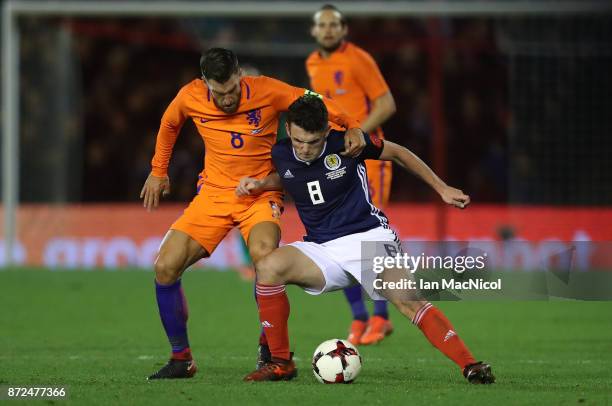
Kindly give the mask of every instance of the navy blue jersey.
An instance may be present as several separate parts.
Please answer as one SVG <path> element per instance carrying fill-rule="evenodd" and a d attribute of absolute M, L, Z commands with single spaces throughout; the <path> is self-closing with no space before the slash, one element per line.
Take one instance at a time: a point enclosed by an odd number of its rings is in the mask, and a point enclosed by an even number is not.
<path fill-rule="evenodd" d="M 385 215 L 371 203 L 364 159 L 378 159 L 382 151 L 382 140 L 376 138 L 372 139 L 366 135 L 366 146 L 358 158 L 352 158 L 340 155 L 344 148 L 344 132 L 331 130 L 321 155 L 315 160 L 309 163 L 299 159 L 294 152 L 289 137 L 276 143 L 272 150 L 272 160 L 279 174 L 285 190 L 293 199 L 307 233 L 303 240 L 321 243 L 354 233 L 362 232 L 382 226 L 388 229 L 388 221 Z"/>

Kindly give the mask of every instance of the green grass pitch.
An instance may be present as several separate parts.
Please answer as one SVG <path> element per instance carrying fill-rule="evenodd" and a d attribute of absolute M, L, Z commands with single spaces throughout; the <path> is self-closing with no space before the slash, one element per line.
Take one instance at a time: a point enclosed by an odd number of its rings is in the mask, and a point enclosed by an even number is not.
<path fill-rule="evenodd" d="M 436 304 L 446 313 L 477 358 L 491 363 L 499 382 L 491 386 L 474 386 L 466 383 L 457 367 L 431 347 L 418 330 L 392 310 L 396 332 L 379 346 L 360 348 L 364 362 L 361 375 L 353 385 L 321 385 L 312 375 L 309 363 L 314 348 L 325 339 L 345 336 L 350 313 L 341 293 L 312 297 L 295 288 L 288 289 L 291 302 L 290 332 L 299 370 L 299 377 L 290 383 L 242 383 L 241 378 L 254 367 L 258 324 L 251 283 L 243 282 L 234 272 L 189 272 L 182 278 L 190 309 L 189 329 L 191 345 L 199 367 L 199 373 L 191 380 L 146 382 L 145 377 L 166 362 L 169 350 L 156 309 L 152 273 L 143 271 L 64 271 L 19 270 L 0 272 L 0 385 L 25 386 L 70 386 L 70 400 L 28 401 L 37 404 L 187 404 L 330 404 L 428 404 L 452 405 L 459 404 L 550 404 L 573 405 L 610 404 L 612 399 L 612 302 L 539 301 L 534 302 L 441 302 Z"/>

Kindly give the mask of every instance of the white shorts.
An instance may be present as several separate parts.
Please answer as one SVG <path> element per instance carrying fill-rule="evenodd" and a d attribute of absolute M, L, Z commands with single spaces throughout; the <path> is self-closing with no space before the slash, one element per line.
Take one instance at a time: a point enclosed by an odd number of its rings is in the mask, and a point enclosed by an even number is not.
<path fill-rule="evenodd" d="M 312 260 L 321 270 L 325 279 L 325 286 L 320 290 L 309 288 L 303 289 L 308 293 L 314 295 L 345 288 L 357 283 L 361 284 L 364 289 L 372 299 L 377 300 L 383 299 L 380 295 L 374 292 L 373 283 L 377 276 L 373 271 L 373 256 L 386 256 L 390 254 L 386 250 L 390 246 L 399 252 L 401 248 L 399 239 L 393 230 L 387 228 L 379 227 L 365 232 L 352 234 L 329 241 L 322 244 L 300 241 L 288 244 L 298 249 Z M 383 244 L 361 244 L 366 241 L 385 243 Z"/>

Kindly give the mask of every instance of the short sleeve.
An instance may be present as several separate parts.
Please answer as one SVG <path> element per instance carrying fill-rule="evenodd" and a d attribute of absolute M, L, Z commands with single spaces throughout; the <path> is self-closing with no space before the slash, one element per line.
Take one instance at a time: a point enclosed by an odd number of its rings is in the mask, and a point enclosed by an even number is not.
<path fill-rule="evenodd" d="M 355 58 L 356 60 L 353 66 L 354 72 L 358 82 L 370 100 L 374 100 L 388 92 L 389 92 L 389 88 L 378 66 L 372 56 L 360 49 L 355 50 Z"/>

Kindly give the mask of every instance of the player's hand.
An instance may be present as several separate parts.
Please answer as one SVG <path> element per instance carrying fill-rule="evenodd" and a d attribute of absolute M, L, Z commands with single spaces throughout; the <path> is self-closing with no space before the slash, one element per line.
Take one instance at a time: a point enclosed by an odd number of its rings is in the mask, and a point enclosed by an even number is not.
<path fill-rule="evenodd" d="M 149 174 L 141 191 L 140 198 L 144 200 L 143 205 L 146 209 L 148 211 L 155 209 L 159 206 L 160 195 L 165 196 L 169 195 L 170 191 L 170 184 L 168 176 L 158 177 Z"/>
<path fill-rule="evenodd" d="M 258 194 L 262 191 L 263 182 L 257 179 L 249 177 L 243 177 L 239 182 L 239 184 L 235 192 L 238 197 L 249 196 L 247 195 Z"/>
<path fill-rule="evenodd" d="M 470 197 L 462 192 L 461 190 L 448 186 L 444 186 L 440 192 L 442 199 L 447 203 L 459 208 L 464 209 L 470 202 Z"/>
<path fill-rule="evenodd" d="M 360 155 L 366 145 L 364 133 L 361 129 L 357 128 L 353 128 L 346 131 L 344 138 L 344 144 L 345 148 L 341 155 L 350 157 L 354 158 Z"/>

